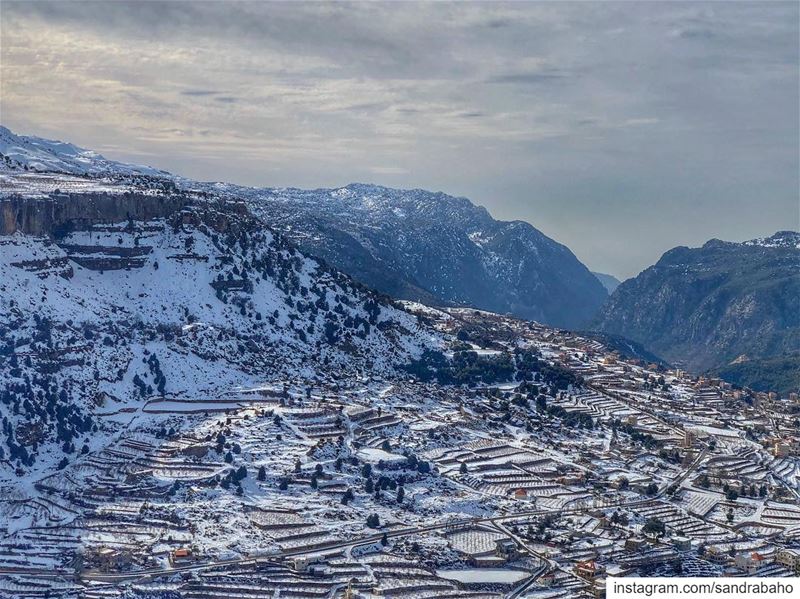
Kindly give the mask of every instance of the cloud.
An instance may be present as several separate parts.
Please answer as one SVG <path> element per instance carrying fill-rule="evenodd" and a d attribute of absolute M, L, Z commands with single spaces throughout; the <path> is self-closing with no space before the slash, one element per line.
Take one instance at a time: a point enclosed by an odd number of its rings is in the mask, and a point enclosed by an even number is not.
<path fill-rule="evenodd" d="M 492 83 L 533 84 L 541 84 L 564 79 L 568 76 L 565 72 L 557 70 L 551 70 L 549 71 L 519 72 L 515 73 L 508 73 L 492 77 L 488 81 Z"/>
<path fill-rule="evenodd" d="M 369 169 L 373 174 L 384 175 L 402 175 L 410 173 L 407 169 L 401 167 L 385 166 L 373 166 Z"/>
<path fill-rule="evenodd" d="M 36 2 L 0 2 L 1 118 L 15 130 L 67 139 L 118 158 L 147 156 L 150 163 L 188 176 L 263 185 L 336 186 L 356 179 L 446 190 L 486 205 L 495 216 L 525 219 L 573 249 L 595 269 L 625 276 L 645 266 L 674 244 L 698 244 L 711 237 L 744 239 L 786 227 L 797 220 L 798 58 L 798 6 L 794 3 L 480 3 Z"/>
<path fill-rule="evenodd" d="M 213 96 L 218 94 L 222 92 L 214 90 L 182 90 L 180 95 L 201 97 L 206 96 Z"/>

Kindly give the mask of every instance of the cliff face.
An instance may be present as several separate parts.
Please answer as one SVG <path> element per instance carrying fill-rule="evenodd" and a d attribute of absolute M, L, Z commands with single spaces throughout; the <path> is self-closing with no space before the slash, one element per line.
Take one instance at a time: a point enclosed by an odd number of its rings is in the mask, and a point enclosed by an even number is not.
<path fill-rule="evenodd" d="M 30 235 L 44 235 L 55 234 L 68 228 L 86 228 L 96 224 L 117 223 L 131 219 L 138 220 L 148 220 L 165 217 L 176 212 L 189 203 L 189 198 L 180 195 L 162 196 L 128 193 L 109 194 L 105 193 L 93 194 L 54 194 L 45 198 L 30 198 L 14 196 L 0 198 L 0 235 L 10 235 L 18 232 Z"/>
<path fill-rule="evenodd" d="M 792 232 L 779 232 L 771 238 L 742 243 L 731 243 L 713 240 L 698 248 L 679 247 L 665 253 L 659 261 L 636 277 L 621 284 L 604 305 L 594 323 L 594 328 L 634 339 L 671 362 L 699 371 L 720 367 L 742 356 L 752 360 L 790 353 L 800 348 L 800 235 Z"/>

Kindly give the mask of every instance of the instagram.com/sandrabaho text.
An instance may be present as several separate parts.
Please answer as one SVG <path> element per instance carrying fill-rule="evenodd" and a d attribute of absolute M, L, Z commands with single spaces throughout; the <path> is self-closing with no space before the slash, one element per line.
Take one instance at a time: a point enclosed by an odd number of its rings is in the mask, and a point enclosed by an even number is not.
<path fill-rule="evenodd" d="M 606 599 L 687 599 L 695 597 L 706 599 L 730 599 L 749 598 L 766 599 L 800 599 L 800 577 L 784 578 L 763 578 L 749 577 L 745 578 L 711 577 L 640 578 L 624 577 L 609 577 L 606 582 Z"/>

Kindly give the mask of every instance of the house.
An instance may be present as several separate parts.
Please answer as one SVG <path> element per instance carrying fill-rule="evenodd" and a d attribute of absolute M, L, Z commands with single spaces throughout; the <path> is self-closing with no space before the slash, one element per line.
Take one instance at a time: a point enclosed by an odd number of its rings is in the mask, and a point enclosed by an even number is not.
<path fill-rule="evenodd" d="M 517 544 L 512 539 L 506 538 L 496 540 L 496 545 L 495 552 L 497 556 L 502 557 L 508 560 L 512 560 L 518 556 Z"/>
<path fill-rule="evenodd" d="M 173 566 L 194 559 L 191 550 L 187 548 L 179 548 L 172 551 L 169 558 L 170 562 Z"/>
<path fill-rule="evenodd" d="M 102 572 L 114 572 L 128 569 L 132 562 L 132 557 L 129 552 L 104 546 L 87 552 L 86 557 L 86 562 L 93 564 Z"/>
<path fill-rule="evenodd" d="M 722 565 L 727 563 L 730 559 L 730 555 L 728 550 L 716 545 L 707 548 L 705 554 L 706 559 L 714 563 Z"/>
<path fill-rule="evenodd" d="M 690 538 L 683 536 L 677 536 L 672 538 L 672 543 L 676 550 L 681 551 L 690 551 L 692 548 L 692 541 Z"/>
<path fill-rule="evenodd" d="M 547 572 L 538 578 L 537 582 L 542 586 L 546 587 L 550 587 L 554 584 L 555 580 L 555 574 L 552 572 Z"/>
<path fill-rule="evenodd" d="M 777 551 L 774 559 L 775 563 L 785 566 L 795 572 L 795 574 L 800 574 L 800 550 L 794 549 L 782 549 Z"/>
<path fill-rule="evenodd" d="M 755 574 L 760 566 L 763 565 L 764 559 L 759 553 L 755 552 L 750 553 L 746 552 L 736 555 L 734 562 L 735 567 L 742 572 L 749 574 Z"/>
<path fill-rule="evenodd" d="M 318 556 L 310 556 L 308 557 L 300 556 L 294 558 L 291 562 L 291 568 L 296 572 L 306 572 L 317 576 L 321 572 L 324 574 L 327 570 L 327 562 L 322 559 Z"/>
<path fill-rule="evenodd" d="M 649 543 L 646 539 L 642 538 L 632 538 L 634 537 L 626 539 L 624 547 L 628 551 L 633 552 L 637 552 L 644 551 L 647 547 Z"/>
<path fill-rule="evenodd" d="M 605 567 L 592 560 L 588 561 L 581 561 L 576 564 L 574 568 L 576 575 L 587 580 L 593 580 L 596 578 L 605 574 Z"/>

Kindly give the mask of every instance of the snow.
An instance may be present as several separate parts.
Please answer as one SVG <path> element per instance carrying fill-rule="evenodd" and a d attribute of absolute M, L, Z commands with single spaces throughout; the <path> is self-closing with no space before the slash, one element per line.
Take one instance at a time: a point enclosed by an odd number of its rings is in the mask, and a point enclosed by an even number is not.
<path fill-rule="evenodd" d="M 74 174 L 90 174 L 94 175 L 111 174 L 166 176 L 166 172 L 149 167 L 131 165 L 110 160 L 95 152 L 65 142 L 49 140 L 33 136 L 16 135 L 4 126 L 0 126 L 0 153 L 4 158 L 0 163 L 0 169 L 27 169 L 40 172 L 58 172 Z"/>
<path fill-rule="evenodd" d="M 403 463 L 408 460 L 405 456 L 388 452 L 377 448 L 363 448 L 358 450 L 356 455 L 361 459 L 369 463 L 375 464 L 382 461 L 388 464 L 393 463 Z"/>
<path fill-rule="evenodd" d="M 468 584 L 485 583 L 512 584 L 521 580 L 529 576 L 529 572 L 519 570 L 484 568 L 472 568 L 474 569 L 452 570 L 436 570 L 437 575 L 444 578 Z"/>

